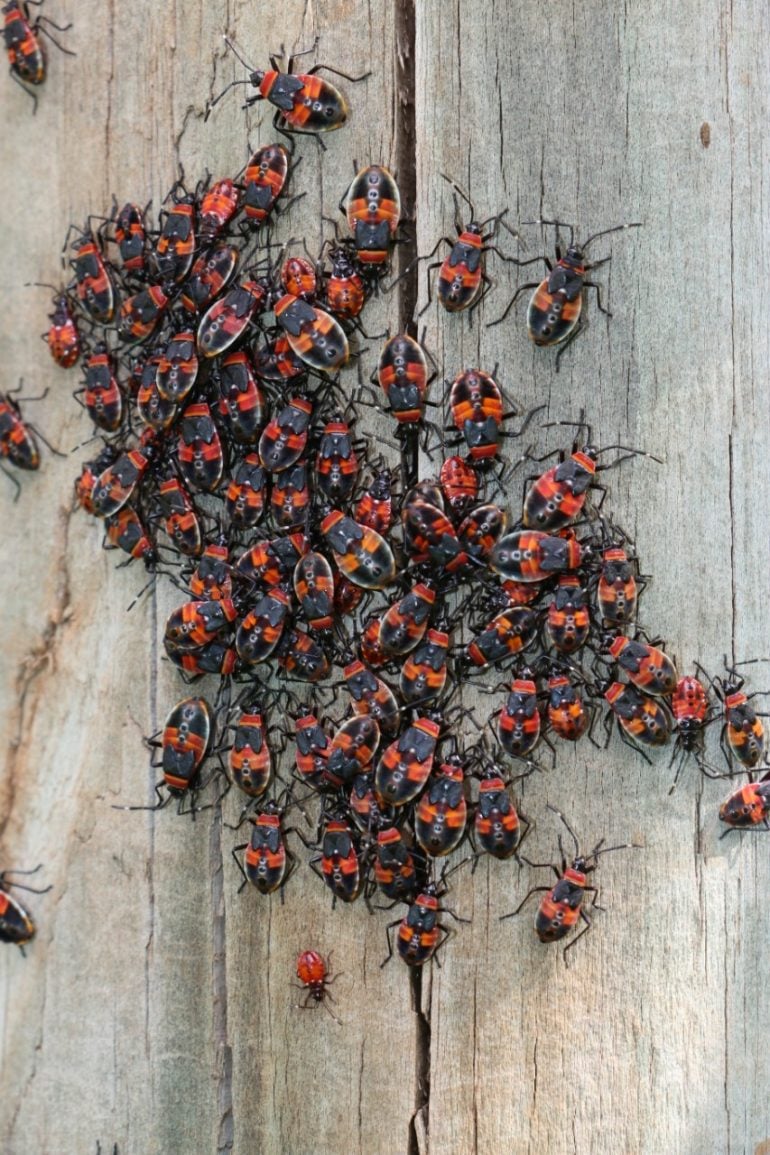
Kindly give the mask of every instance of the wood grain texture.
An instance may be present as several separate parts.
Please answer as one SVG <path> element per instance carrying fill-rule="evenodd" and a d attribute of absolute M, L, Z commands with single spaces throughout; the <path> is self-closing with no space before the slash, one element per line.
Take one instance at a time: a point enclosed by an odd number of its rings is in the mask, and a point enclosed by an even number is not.
<path fill-rule="evenodd" d="M 118 1142 L 121 1155 L 202 1152 L 397 1155 L 755 1152 L 770 1136 L 762 993 L 768 947 L 768 862 L 763 838 L 718 838 L 716 807 L 724 791 L 689 767 L 672 797 L 666 755 L 649 768 L 614 737 L 607 751 L 559 752 L 558 767 L 521 785 L 521 807 L 538 822 L 528 851 L 537 862 L 554 858 L 556 827 L 544 803 L 561 805 L 586 840 L 643 841 L 645 849 L 609 856 L 599 874 L 606 908 L 566 969 L 559 951 L 536 943 L 529 915 L 499 924 L 542 873 L 494 863 L 454 879 L 449 905 L 471 919 L 444 953 L 444 965 L 423 975 L 422 1014 L 414 1012 L 409 977 L 395 961 L 380 971 L 387 914 L 335 911 L 306 867 L 293 878 L 284 903 L 241 894 L 229 850 L 238 837 L 204 813 L 194 825 L 171 814 L 121 814 L 110 805 L 150 801 L 155 778 L 141 741 L 182 693 L 158 648 L 164 620 L 179 598 L 165 584 L 124 615 L 142 577 L 98 551 L 99 530 L 70 508 L 75 461 L 48 457 L 15 506 L 5 494 L 0 574 L 9 608 L 0 655 L 0 707 L 8 754 L 0 776 L 0 866 L 45 866 L 52 893 L 29 901 L 41 930 L 27 957 L 0 951 L 0 1151 L 90 1154 Z M 513 223 L 557 214 L 587 232 L 638 219 L 645 227 L 599 242 L 594 256 L 613 255 L 597 274 L 615 317 L 607 324 L 590 301 L 590 327 L 554 370 L 553 356 L 527 341 L 522 301 L 504 326 L 488 330 L 517 284 L 515 272 L 489 257 L 496 286 L 473 320 L 427 312 L 428 342 L 447 378 L 467 366 L 494 367 L 520 406 L 548 405 L 542 420 L 574 419 L 584 406 L 600 443 L 643 445 L 667 463 L 628 462 L 610 474 L 608 504 L 635 537 L 645 572 L 655 575 L 642 600 L 644 626 L 668 639 L 682 666 L 770 654 L 763 593 L 767 569 L 768 211 L 765 195 L 769 15 L 761 4 L 525 5 L 438 0 L 375 6 L 359 0 L 165 4 L 50 2 L 53 18 L 74 21 L 75 61 L 53 53 L 36 118 L 16 85 L 1 84 L 0 213 L 7 269 L 0 282 L 5 389 L 25 375 L 31 391 L 52 390 L 30 414 L 54 443 L 68 450 L 90 434 L 70 395 L 75 380 L 55 368 L 39 340 L 48 295 L 23 283 L 58 278 L 58 254 L 68 222 L 106 210 L 112 197 L 160 201 L 182 162 L 189 177 L 236 172 L 252 147 L 273 137 L 264 111 L 241 113 L 235 92 L 203 123 L 205 100 L 242 72 L 220 41 L 227 30 L 257 66 L 278 44 L 305 48 L 320 33 L 319 60 L 375 74 L 351 93 L 354 114 L 323 155 L 305 141 L 297 183 L 307 191 L 279 232 L 321 242 L 320 209 L 333 216 L 355 159 L 392 165 L 416 190 L 419 251 L 451 229 L 452 200 L 440 171 L 469 187 L 483 216 L 509 206 Z M 298 949 L 334 950 L 340 1028 L 327 1015 L 296 1012 L 291 984 Z M 376 334 L 408 301 L 410 285 L 366 310 L 366 328 Z M 552 233 L 522 226 L 529 257 L 553 245 Z M 544 451 L 569 440 L 570 430 L 539 433 Z M 227 799 L 224 818 L 237 818 L 238 800 Z"/>

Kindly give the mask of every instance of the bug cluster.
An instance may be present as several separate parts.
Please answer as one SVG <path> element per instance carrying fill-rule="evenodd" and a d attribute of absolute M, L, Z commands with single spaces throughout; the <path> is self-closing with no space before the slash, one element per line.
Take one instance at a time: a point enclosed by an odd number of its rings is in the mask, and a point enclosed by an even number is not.
<path fill-rule="evenodd" d="M 577 440 L 548 463 L 523 445 L 536 415 L 507 400 L 496 371 L 466 368 L 447 380 L 439 402 L 429 396 L 438 372 L 413 323 L 394 335 L 382 335 L 368 386 L 358 343 L 366 302 L 386 281 L 401 222 L 401 200 L 394 175 L 375 163 L 358 170 L 340 205 L 344 219 L 315 254 L 299 241 L 277 239 L 277 217 L 295 179 L 294 146 L 276 142 L 259 147 L 239 174 L 189 189 L 181 177 L 170 190 L 154 224 L 148 208 L 130 203 L 69 232 L 70 282 L 55 290 L 47 342 L 58 366 L 83 369 L 79 398 L 102 440 L 76 480 L 77 501 L 104 526 L 106 544 L 172 580 L 183 598 L 164 624 L 164 653 L 186 681 L 215 678 L 213 693 L 182 698 L 150 743 L 160 751 L 159 807 L 172 798 L 195 817 L 207 785 L 241 792 L 251 837 L 232 851 L 244 880 L 262 894 L 282 893 L 298 862 L 292 830 L 336 904 L 387 902 L 407 907 L 394 924 L 398 954 L 412 967 L 430 960 L 450 934 L 441 918 L 448 874 L 436 865 L 468 840 L 473 856 L 517 863 L 530 821 L 519 814 L 512 790 L 516 780 L 556 761 L 560 746 L 617 732 L 645 758 L 673 739 L 677 773 L 689 754 L 710 774 L 702 738 L 722 699 L 727 757 L 752 771 L 765 761 L 762 724 L 732 670 L 726 680 L 680 676 L 662 644 L 639 628 L 638 606 L 645 583 L 633 544 L 608 510 L 602 474 L 640 450 L 597 445 L 580 415 Z M 296 76 L 271 57 L 272 71 L 251 70 L 245 83 L 276 107 L 276 130 L 313 134 L 341 127 L 347 115 L 347 99 L 314 69 Z M 527 324 L 535 344 L 563 348 L 578 334 L 589 265 L 582 245 L 571 244 L 534 288 Z M 479 225 L 469 198 L 453 185 L 473 213 L 438 266 L 437 301 L 449 314 L 469 313 L 486 293 L 485 253 L 525 265 L 490 244 L 505 213 Z M 536 928 L 544 942 L 562 938 L 576 926 L 603 843 L 584 855 L 566 819 L 576 850 L 540 904 Z M 744 785 L 719 814 L 731 826 L 767 824 L 770 790 L 763 780 Z M 356 426 L 358 406 L 386 412 L 401 466 L 388 465 Z M 322 1001 L 329 981 L 323 958 L 307 951 L 297 971 L 311 1001 Z M 463 705 L 462 686 L 471 681 L 489 694 L 488 717 Z M 419 444 L 433 475 L 419 479 Z M 520 447 L 513 465 L 503 452 L 507 439 Z M 428 419 L 428 406 L 441 410 L 447 425 Z"/>

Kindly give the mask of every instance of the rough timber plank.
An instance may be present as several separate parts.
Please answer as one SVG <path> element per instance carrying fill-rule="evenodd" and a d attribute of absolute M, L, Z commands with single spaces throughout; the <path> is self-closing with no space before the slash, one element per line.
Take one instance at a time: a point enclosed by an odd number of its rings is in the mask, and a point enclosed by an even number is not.
<path fill-rule="evenodd" d="M 590 329 L 563 358 L 561 374 L 554 375 L 553 356 L 528 344 L 521 306 L 500 329 L 483 328 L 501 313 L 516 282 L 499 263 L 489 267 L 498 282 L 473 329 L 431 312 L 429 336 L 448 377 L 475 362 L 490 369 L 499 360 L 502 381 L 525 406 L 548 403 L 548 420 L 575 418 L 584 405 L 600 444 L 620 441 L 662 453 L 666 468 L 633 461 L 609 475 L 609 506 L 635 537 L 645 571 L 657 575 L 643 598 L 643 623 L 666 638 L 684 667 L 697 658 L 713 671 L 726 650 L 736 659 L 769 652 L 762 596 L 767 557 L 767 521 L 761 496 L 768 447 L 765 157 L 767 14 L 757 6 L 697 5 L 484 5 L 435 2 L 417 5 L 417 127 L 419 248 L 425 252 L 451 223 L 451 201 L 437 174 L 443 170 L 471 188 L 483 216 L 509 206 L 512 221 L 555 216 L 578 223 L 580 234 L 638 219 L 645 228 L 597 243 L 594 258 L 612 252 L 613 262 L 598 273 L 616 317 L 607 325 L 592 306 Z M 540 862 L 554 857 L 556 828 L 543 804 L 561 805 L 586 839 L 641 840 L 647 848 L 607 858 L 599 875 L 608 912 L 575 951 L 570 968 L 534 938 L 530 915 L 499 925 L 497 916 L 513 908 L 543 872 L 486 869 L 455 881 L 451 903 L 474 924 L 463 928 L 431 986 L 429 1152 L 753 1152 L 770 1134 L 766 1095 L 768 1052 L 754 1012 L 769 933 L 762 909 L 769 874 L 764 840 L 718 839 L 716 806 L 724 789 L 699 779 L 691 765 L 672 798 L 665 758 L 648 767 L 614 738 L 605 754 L 583 747 L 522 787 L 522 806 L 539 821 L 527 853 Z M 542 251 L 537 228 L 524 229 L 529 256 Z M 570 441 L 550 430 L 546 448 Z"/>

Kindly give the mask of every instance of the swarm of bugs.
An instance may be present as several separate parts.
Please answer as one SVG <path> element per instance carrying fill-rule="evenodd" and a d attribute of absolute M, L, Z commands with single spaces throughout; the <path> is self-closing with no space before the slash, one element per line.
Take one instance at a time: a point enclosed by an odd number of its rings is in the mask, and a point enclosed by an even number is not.
<path fill-rule="evenodd" d="M 236 175 L 188 187 L 182 173 L 153 220 L 149 208 L 130 202 L 69 231 L 64 250 L 69 274 L 54 290 L 47 344 L 57 365 L 84 374 L 76 395 L 100 440 L 75 482 L 76 501 L 103 528 L 105 545 L 176 585 L 182 599 L 164 625 L 164 653 L 194 690 L 171 708 L 162 731 L 145 740 L 158 755 L 157 809 L 172 801 L 194 819 L 235 788 L 251 835 L 232 852 L 244 886 L 281 899 L 305 849 L 334 906 L 386 900 L 403 911 L 388 928 L 388 952 L 415 969 L 436 957 L 462 917 L 443 904 L 452 871 L 483 857 L 535 867 L 521 852 L 533 823 L 516 806 L 514 784 L 576 742 L 609 741 L 613 730 L 646 761 L 671 744 L 672 790 L 688 760 L 709 776 L 749 775 L 719 810 L 727 829 L 770 826 L 770 785 L 763 725 L 735 667 L 681 676 L 663 643 L 639 627 L 639 604 L 646 582 L 632 540 L 609 511 L 603 479 L 622 461 L 653 456 L 623 444 L 600 445 L 584 417 L 554 424 L 562 448 L 538 459 L 525 441 L 540 411 L 524 413 L 490 369 L 455 367 L 445 380 L 413 321 L 397 334 L 367 335 L 362 317 L 373 293 L 386 292 L 394 244 L 407 232 L 396 177 L 381 164 L 357 168 L 340 204 L 342 220 L 314 254 L 297 238 L 278 240 L 280 217 L 295 197 L 297 139 L 342 128 L 348 114 L 348 97 L 313 68 L 301 75 L 271 56 L 271 71 L 248 68 L 249 98 L 273 103 L 277 140 L 261 146 Z M 601 230 L 579 244 L 570 225 L 539 221 L 557 229 L 556 259 L 542 282 L 520 285 L 500 322 L 522 292 L 532 290 L 526 323 L 534 344 L 563 351 L 579 333 L 587 290 L 601 294 L 585 252 L 600 237 L 638 224 Z M 461 325 L 491 288 L 484 266 L 487 253 L 519 266 L 531 264 L 497 246 L 498 229 L 517 237 L 502 211 L 480 223 L 469 195 L 447 176 L 454 200 L 456 236 L 448 244 L 434 282 L 437 305 Z M 575 846 L 541 891 L 534 929 L 542 941 L 577 940 L 592 924 L 583 904 L 601 855 L 631 843 L 582 851 L 567 815 L 555 811 Z M 387 413 L 401 465 L 386 464 L 355 426 L 362 405 Z M 296 967 L 308 1007 L 330 1000 L 329 965 L 318 952 L 305 949 Z M 27 914 L 9 899 L 2 937 L 27 942 L 34 929 Z M 491 697 L 488 718 L 461 706 L 458 689 L 467 680 L 483 685 Z M 720 718 L 726 771 L 707 762 L 704 734 Z M 0 446 L 19 445 L 10 404 Z M 468 855 L 451 869 L 439 868 L 465 846 Z M 377 348 L 365 364 L 360 338 Z M 567 250 L 557 247 L 562 228 L 570 230 Z"/>

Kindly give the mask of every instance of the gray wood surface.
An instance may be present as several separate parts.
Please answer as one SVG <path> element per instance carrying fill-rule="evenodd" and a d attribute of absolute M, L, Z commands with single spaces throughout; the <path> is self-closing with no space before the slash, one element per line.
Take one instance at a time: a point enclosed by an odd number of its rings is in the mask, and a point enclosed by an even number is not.
<path fill-rule="evenodd" d="M 423 979 L 419 1015 L 406 969 L 395 961 L 383 969 L 385 913 L 370 919 L 362 905 L 330 915 L 327 897 L 306 867 L 293 878 L 284 904 L 238 890 L 221 818 L 119 813 L 110 804 L 150 801 L 155 776 L 141 742 L 180 695 L 179 681 L 159 657 L 158 634 L 178 597 L 164 585 L 125 614 L 143 575 L 100 552 L 98 528 L 71 510 L 71 480 L 81 455 L 46 461 L 14 505 L 5 487 L 0 573 L 5 599 L 0 689 L 7 758 L 0 775 L 0 866 L 44 866 L 51 894 L 29 900 L 41 930 L 26 959 L 10 948 L 0 951 L 0 1152 L 91 1155 L 118 1142 L 121 1155 L 204 1152 L 396 1155 L 762 1152 L 770 1136 L 770 1051 L 763 1040 L 770 872 L 763 836 L 718 840 L 717 805 L 725 791 L 688 766 L 673 796 L 666 753 L 651 768 L 614 738 L 604 753 L 584 744 L 520 787 L 521 808 L 538 822 L 527 852 L 539 862 L 555 857 L 556 826 L 544 803 L 561 805 L 586 840 L 640 841 L 645 848 L 606 858 L 599 875 L 606 907 L 566 968 L 560 951 L 537 943 L 529 916 L 498 923 L 542 873 L 492 862 L 456 876 L 449 905 L 471 919 Z M 307 141 L 297 180 L 308 191 L 280 232 L 320 242 L 319 208 L 333 215 L 355 159 L 392 165 L 406 188 L 416 183 L 419 251 L 452 229 L 452 201 L 441 171 L 470 189 L 483 216 L 509 206 L 512 223 L 557 215 L 577 223 L 580 234 L 639 219 L 645 227 L 596 244 L 613 261 L 597 272 L 615 317 L 608 324 L 590 301 L 590 327 L 554 370 L 553 354 L 529 344 L 522 301 L 504 326 L 488 330 L 517 284 L 510 267 L 488 260 L 496 286 L 473 320 L 427 313 L 428 340 L 446 377 L 472 365 L 493 368 L 522 408 L 546 403 L 548 420 L 575 419 L 583 406 L 600 442 L 645 446 L 666 462 L 630 461 L 609 475 L 608 504 L 633 535 L 650 582 L 642 603 L 642 624 L 665 637 L 683 667 L 770 654 L 764 594 L 768 557 L 768 209 L 765 196 L 769 15 L 764 4 L 523 4 L 428 1 L 373 5 L 355 0 L 157 4 L 49 2 L 51 17 L 74 20 L 75 61 L 53 51 L 38 114 L 10 79 L 0 86 L 0 221 L 5 259 L 0 285 L 4 390 L 24 375 L 31 392 L 51 391 L 29 414 L 66 451 L 90 434 L 70 394 L 76 379 L 56 369 L 37 335 L 45 325 L 46 292 L 23 283 L 59 278 L 58 255 L 68 222 L 107 209 L 111 196 L 159 202 L 182 162 L 189 177 L 231 174 L 272 130 L 267 112 L 241 113 L 235 93 L 203 124 L 205 99 L 242 72 L 220 41 L 228 30 L 257 66 L 280 44 L 303 48 L 320 33 L 319 59 L 374 75 L 350 92 L 354 114 L 323 156 Z M 294 958 L 306 945 L 333 952 L 339 1018 L 295 1011 Z M 373 333 L 409 304 L 407 284 L 365 313 Z M 525 226 L 526 255 L 551 250 L 553 233 Z M 570 439 L 553 429 L 539 434 L 544 451 Z"/>

